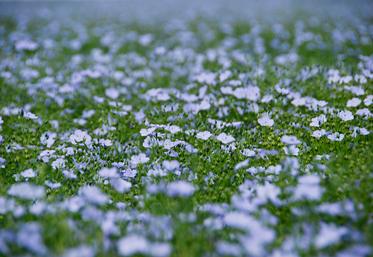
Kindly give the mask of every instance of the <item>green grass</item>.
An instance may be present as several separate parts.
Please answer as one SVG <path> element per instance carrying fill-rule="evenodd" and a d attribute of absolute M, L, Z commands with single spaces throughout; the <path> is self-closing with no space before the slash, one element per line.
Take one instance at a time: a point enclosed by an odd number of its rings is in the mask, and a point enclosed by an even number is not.
<path fill-rule="evenodd" d="M 65 24 L 59 33 L 49 34 L 55 44 L 52 50 L 41 47 L 34 51 L 16 51 L 10 35 L 20 29 L 17 19 L 0 18 L 0 26 L 6 31 L 0 41 L 8 46 L 0 52 L 0 60 L 8 59 L 15 67 L 0 66 L 0 72 L 10 71 L 12 79 L 0 78 L 0 115 L 3 120 L 0 133 L 4 140 L 0 147 L 0 156 L 7 161 L 0 171 L 0 199 L 11 199 L 26 212 L 18 216 L 14 210 L 5 212 L 0 209 L 0 232 L 16 234 L 25 223 L 36 222 L 41 226 L 42 241 L 49 251 L 48 256 L 60 256 L 69 248 L 85 245 L 91 246 L 97 256 L 119 256 L 116 246 L 118 239 L 135 231 L 154 241 L 168 242 L 173 250 L 170 256 L 217 256 L 216 245 L 218 241 L 237 242 L 243 232 L 226 226 L 220 229 L 214 229 L 205 224 L 206 220 L 220 216 L 200 210 L 206 204 L 228 205 L 225 210 L 235 210 L 231 198 L 240 194 L 240 186 L 247 180 L 258 186 L 268 182 L 280 189 L 280 205 L 267 201 L 248 214 L 266 224 L 272 219 L 278 220 L 270 226 L 276 237 L 264 247 L 266 255 L 282 247 L 286 240 L 307 237 L 310 232 L 313 238 L 309 246 L 296 245 L 292 251 L 299 256 L 332 256 L 356 244 L 373 245 L 373 229 L 371 219 L 373 186 L 373 134 L 352 137 L 350 128 L 354 126 L 373 131 L 372 117 L 364 119 L 354 113 L 361 108 L 373 109 L 363 103 L 357 108 L 346 108 L 347 101 L 355 96 L 362 100 L 373 94 L 372 79 L 362 85 L 365 91 L 364 96 L 356 96 L 343 89 L 343 85 L 328 84 L 327 70 L 336 68 L 344 75 L 361 74 L 359 55 L 372 55 L 372 46 L 348 41 L 335 45 L 332 36 L 332 29 L 337 27 L 334 19 L 316 27 L 307 24 L 307 17 L 299 16 L 305 23 L 304 30 L 320 36 L 320 41 L 312 40 L 298 46 L 293 43 L 297 35 L 294 28 L 296 19 L 282 23 L 290 37 L 278 36 L 265 21 L 260 36 L 264 44 L 264 54 L 255 52 L 253 38 L 246 44 L 241 37 L 250 33 L 253 26 L 249 21 L 238 21 L 227 24 L 233 29 L 231 33 L 224 32 L 219 21 L 199 17 L 183 25 L 194 37 L 186 47 L 177 33 L 165 30 L 162 24 L 148 25 L 133 23 L 122 23 L 113 19 L 90 21 L 83 19 L 75 22 L 86 29 L 86 38 L 79 50 L 70 49 L 67 41 L 78 37 L 77 32 Z M 180 93 L 197 95 L 205 83 L 193 82 L 194 68 L 201 66 L 196 70 L 220 73 L 227 68 L 233 75 L 228 80 L 240 80 L 245 87 L 249 81 L 260 88 L 261 97 L 270 93 L 274 98 L 270 103 L 252 102 L 223 94 L 219 88 L 227 85 L 227 81 L 208 86 L 207 93 L 211 105 L 209 109 L 194 113 L 182 110 L 188 104 L 172 93 L 169 100 L 158 102 L 144 99 L 144 95 L 152 88 L 177 89 Z M 328 107 L 351 110 L 355 117 L 353 121 L 342 121 L 334 114 L 327 114 L 328 121 L 320 127 L 328 131 L 343 133 L 346 137 L 340 142 L 334 142 L 324 137 L 317 139 L 312 136 L 311 119 L 322 113 L 302 106 L 295 106 L 275 89 L 275 85 L 287 79 L 292 81 L 286 88 L 303 95 L 328 102 Z M 104 167 L 111 167 L 114 162 L 123 162 L 127 167 L 132 155 L 145 152 L 151 161 L 136 167 L 137 176 L 128 180 L 133 184 L 129 192 L 121 194 L 99 177 L 98 172 Z M 95 185 L 113 201 L 94 208 L 101 218 L 85 220 L 83 211 L 71 212 L 59 207 L 62 202 L 79 194 L 79 189 L 86 185 Z M 140 136 L 140 129 L 149 127 L 144 121 L 137 122 L 135 112 L 143 111 L 149 124 L 178 125 L 183 131 L 173 134 L 159 128 L 155 135 L 158 139 L 183 140 L 199 151 L 191 154 L 182 146 L 173 147 L 176 157 L 170 157 L 164 146 L 156 145 L 146 149 L 143 145 L 145 137 Z M 29 168 L 37 172 L 37 176 L 26 180 L 32 184 L 44 186 L 46 190 L 45 198 L 38 201 L 27 201 L 8 195 L 9 188 L 16 183 L 16 175 Z M 321 198 L 316 200 L 294 200 L 293 190 L 297 187 L 299 177 L 306 174 L 317 174 L 320 178 L 320 185 L 324 192 Z M 349 234 L 324 248 L 317 248 L 313 243 L 322 222 L 348 228 Z M 190 181 L 196 190 L 191 197 L 171 197 L 164 193 L 149 193 L 150 185 L 165 185 L 176 180 Z M 52 169 L 52 161 L 44 162 L 37 156 L 48 147 L 40 143 L 40 136 L 47 131 L 57 132 L 57 138 L 52 147 L 56 155 L 65 159 L 67 165 L 62 169 Z M 299 146 L 299 169 L 295 175 L 286 169 L 287 154 L 283 151 L 284 144 L 281 140 L 282 135 L 294 135 L 302 142 Z M 90 147 L 73 145 L 68 139 L 75 129 L 86 130 L 92 138 L 110 139 L 114 145 L 107 147 Z M 72 84 L 73 73 L 94 68 L 98 64 L 109 72 L 99 77 L 85 79 L 70 94 L 57 91 L 63 84 Z M 195 137 L 196 132 L 186 133 L 187 130 L 208 131 L 215 135 L 225 132 L 235 137 L 235 150 L 224 152 L 221 142 L 213 138 L 203 141 Z M 48 35 L 47 21 L 34 18 L 24 32 L 39 43 Z M 170 172 L 164 177 L 148 176 L 148 171 L 162 164 L 163 160 L 178 160 L 180 175 Z M 353 212 L 343 211 L 337 215 L 324 214 L 317 209 L 324 203 L 339 203 L 350 201 L 354 207 Z M 101 224 L 103 217 L 110 212 L 123 214 L 116 222 L 118 232 L 105 237 Z M 0 254 L 7 256 L 19 256 L 27 253 L 39 255 L 16 241 L 5 240 L 9 250 Z M 5 115 L 7 107 L 27 108 L 41 118 L 41 123 L 26 119 L 21 114 Z M 142 34 L 151 33 L 154 39 L 147 47 L 134 40 L 127 42 L 124 38 L 130 31 Z M 157 222 L 147 224 L 140 216 L 145 214 L 170 220 L 170 224 L 159 230 L 161 235 L 154 235 Z M 276 56 L 295 50 L 299 57 L 296 63 L 282 65 L 276 63 Z M 238 128 L 218 128 L 208 123 L 208 118 L 231 122 L 239 121 L 243 124 Z M 275 154 L 247 158 L 240 152 L 245 149 L 276 150 Z M 230 66 L 226 68 L 219 60 L 206 58 L 208 50 L 224 51 L 224 58 L 230 60 Z M 57 210 L 36 215 L 28 210 L 39 201 Z M 264 112 L 269 112 L 274 121 L 274 127 L 261 127 L 257 118 Z M 248 172 L 249 167 L 267 167 L 281 165 L 281 172 L 272 175 L 266 171 Z M 112 87 L 126 90 L 114 101 L 105 95 L 105 90 Z M 96 48 L 109 56 L 110 62 L 99 64 L 92 54 Z M 73 122 L 86 110 L 95 110 L 95 114 L 82 125 Z M 318 68 L 315 75 L 304 81 L 298 77 L 303 68 Z M 114 44 L 105 47 L 100 41 L 107 31 L 114 33 Z M 22 77 L 22 72 L 27 67 L 38 70 L 40 75 L 32 79 Z M 127 85 L 114 78 L 112 71 L 122 71 L 125 77 L 133 80 Z M 104 125 L 116 128 L 103 136 L 94 135 L 94 131 Z M 57 86 L 49 88 L 40 80 L 46 77 L 53 78 Z M 284 50 L 270 44 L 274 38 L 290 46 Z M 168 53 L 155 57 L 153 51 L 158 46 L 165 46 Z M 51 189 L 44 185 L 46 180 L 62 183 L 58 189 Z M 168 52 L 189 51 L 182 61 Z M 73 68 L 71 61 L 76 54 L 82 57 L 82 63 Z M 164 107 L 169 104 L 179 104 L 175 112 L 166 112 Z M 249 158 L 248 166 L 235 171 L 235 165 Z M 73 171 L 78 177 L 72 180 L 63 175 L 64 170 Z M 116 111 L 123 111 L 122 105 L 130 105 L 133 109 L 120 116 Z M 65 156 L 65 147 L 73 147 L 75 151 L 72 156 Z M 349 28 L 355 32 L 358 39 L 364 37 L 352 23 Z M 238 41 L 231 47 L 223 47 L 226 39 Z M 261 76 L 254 76 L 259 66 L 266 72 Z M 329 155 L 329 160 L 315 160 L 318 155 Z M 104 97 L 103 103 L 96 103 L 94 96 Z M 185 220 L 182 215 L 194 215 L 195 219 Z M 360 24 L 372 26 L 371 21 L 362 20 Z M 59 122 L 59 128 L 52 127 L 53 119 Z M 241 53 L 245 61 L 237 59 L 235 53 Z M 125 203 L 124 211 L 118 208 L 117 203 Z M 171 232 L 171 236 L 162 235 L 162 229 Z M 37 59 L 36 64 L 25 64 L 33 58 Z M 12 151 L 15 143 L 24 148 Z M 135 60 L 141 58 L 146 61 L 138 65 Z M 346 54 L 346 58 L 337 60 L 339 54 Z M 199 64 L 198 55 L 206 59 Z M 90 208 L 90 203 L 84 203 L 84 208 Z M 257 103 L 258 113 L 252 111 Z M 310 48 L 311 42 L 318 47 Z M 250 79 L 245 81 L 240 74 Z M 51 69 L 49 76 L 46 67 Z M 307 227 L 314 232 L 305 231 Z M 357 85 L 353 82 L 345 85 Z"/>

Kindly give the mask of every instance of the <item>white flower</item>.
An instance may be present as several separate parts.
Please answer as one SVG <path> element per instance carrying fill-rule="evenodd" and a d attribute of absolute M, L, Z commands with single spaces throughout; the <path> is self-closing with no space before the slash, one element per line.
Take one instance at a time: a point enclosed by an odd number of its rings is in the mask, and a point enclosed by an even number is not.
<path fill-rule="evenodd" d="M 365 128 L 360 128 L 360 134 L 363 135 L 368 135 L 371 133 Z"/>
<path fill-rule="evenodd" d="M 344 134 L 343 134 L 336 132 L 334 133 L 330 134 L 326 137 L 330 140 L 333 141 L 342 141 L 344 138 Z"/>
<path fill-rule="evenodd" d="M 369 95 L 364 99 L 364 103 L 366 106 L 370 106 L 373 102 L 373 95 Z M 1 121 L 0 123 L 1 125 Z"/>
<path fill-rule="evenodd" d="M 258 123 L 262 126 L 272 127 L 274 123 L 273 119 L 271 119 L 269 115 L 267 113 L 263 113 L 265 114 L 262 114 L 260 118 L 258 119 Z"/>
<path fill-rule="evenodd" d="M 344 121 L 349 121 L 354 119 L 354 118 L 353 114 L 349 111 L 341 111 L 338 113 L 338 117 Z"/>
<path fill-rule="evenodd" d="M 154 37 L 150 34 L 145 34 L 140 36 L 139 37 L 139 43 L 143 46 L 147 46 L 152 42 L 153 38 Z"/>
<path fill-rule="evenodd" d="M 365 93 L 365 92 L 364 88 L 356 86 L 346 86 L 343 88 L 358 96 L 364 95 Z"/>
<path fill-rule="evenodd" d="M 252 217 L 251 218 L 248 214 L 238 211 L 233 211 L 226 213 L 223 219 L 224 223 L 225 224 L 229 227 L 246 230 L 249 230 L 250 228 L 255 222 Z"/>
<path fill-rule="evenodd" d="M 25 178 L 32 178 L 36 176 L 36 174 L 34 170 L 32 169 L 26 169 L 25 171 L 21 172 L 21 176 Z"/>
<path fill-rule="evenodd" d="M 93 110 L 84 110 L 82 114 L 82 118 L 85 119 L 91 118 L 95 113 L 97 111 Z"/>
<path fill-rule="evenodd" d="M 132 166 L 137 166 L 138 164 L 142 164 L 148 162 L 150 160 L 144 153 L 140 153 L 140 154 L 132 156 L 130 161 Z"/>
<path fill-rule="evenodd" d="M 121 171 L 121 172 L 124 177 L 133 178 L 137 175 L 137 170 L 135 169 L 129 169 L 125 170 Z"/>
<path fill-rule="evenodd" d="M 117 99 L 119 96 L 119 91 L 115 88 L 107 88 L 105 91 L 105 95 L 110 98 L 113 99 Z"/>
<path fill-rule="evenodd" d="M 57 134 L 52 132 L 46 132 L 42 134 L 40 138 L 41 144 L 45 145 L 49 148 L 53 145 L 57 136 Z"/>
<path fill-rule="evenodd" d="M 235 141 L 234 137 L 223 132 L 223 133 L 220 134 L 215 138 L 224 144 L 228 144 L 233 142 Z"/>
<path fill-rule="evenodd" d="M 64 155 L 70 156 L 74 155 L 74 148 L 72 147 L 65 147 L 67 148 L 63 148 L 62 151 L 66 154 Z"/>
<path fill-rule="evenodd" d="M 195 80 L 199 82 L 199 83 L 206 84 L 212 84 L 212 85 L 216 84 L 215 78 L 216 76 L 217 75 L 211 72 L 203 72 L 205 73 L 201 73 L 196 76 L 195 75 Z"/>
<path fill-rule="evenodd" d="M 44 256 L 48 255 L 48 251 L 45 245 L 44 244 L 42 234 L 42 229 L 40 225 L 36 222 L 25 222 L 27 223 L 20 224 L 18 233 L 16 234 L 16 238 L 14 238 L 14 241 L 21 247 L 27 249 L 28 252 L 32 252 L 34 255 L 39 256 Z"/>
<path fill-rule="evenodd" d="M 353 127 L 352 129 L 353 131 L 351 135 L 352 137 L 356 137 L 358 135 L 368 135 L 371 133 L 365 128 Z"/>
<path fill-rule="evenodd" d="M 0 117 L 0 126 L 3 124 L 3 120 L 1 116 Z"/>
<path fill-rule="evenodd" d="M 51 158 L 55 156 L 54 153 L 55 155 L 55 150 L 45 150 L 41 152 L 38 157 L 40 159 L 45 163 L 48 163 Z"/>
<path fill-rule="evenodd" d="M 249 162 L 249 159 L 242 161 L 236 164 L 234 170 L 238 170 L 248 166 Z"/>
<path fill-rule="evenodd" d="M 171 182 L 171 183 L 167 185 L 167 195 L 172 196 L 188 197 L 189 196 L 193 194 L 195 190 L 194 186 L 190 183 L 185 181 L 174 181 L 176 182 Z"/>
<path fill-rule="evenodd" d="M 353 98 L 347 101 L 347 107 L 356 107 L 361 104 L 362 101 L 358 98 Z"/>
<path fill-rule="evenodd" d="M 65 160 L 63 158 L 60 158 L 56 159 L 56 160 L 52 162 L 52 168 L 55 169 L 61 169 L 65 167 Z"/>
<path fill-rule="evenodd" d="M 254 157 L 256 155 L 255 151 L 248 149 L 243 149 L 242 152 L 243 155 L 247 157 Z"/>
<path fill-rule="evenodd" d="M 236 88 L 233 92 L 233 94 L 236 98 L 241 99 L 245 99 L 253 101 L 257 101 L 260 97 L 260 91 L 258 87 L 254 86 L 249 86 L 241 88 Z"/>
<path fill-rule="evenodd" d="M 73 122 L 79 125 L 83 126 L 88 122 L 84 119 L 73 119 Z"/>
<path fill-rule="evenodd" d="M 99 139 L 99 144 L 104 147 L 108 147 L 113 145 L 111 144 L 113 144 L 111 140 L 107 139 Z"/>
<path fill-rule="evenodd" d="M 20 40 L 15 43 L 15 47 L 17 51 L 27 50 L 32 51 L 37 49 L 38 48 L 38 44 L 37 43 L 30 40 Z"/>
<path fill-rule="evenodd" d="M 146 238 L 143 237 L 138 235 L 129 235 L 127 236 L 122 238 L 117 242 L 118 250 L 119 254 L 123 256 L 130 256 L 136 254 L 136 253 L 141 254 L 146 254 L 149 248 L 149 243 Z"/>
<path fill-rule="evenodd" d="M 172 133 L 173 134 L 174 134 L 181 131 L 181 128 L 175 125 L 170 125 L 172 126 L 165 126 L 164 129 Z"/>
<path fill-rule="evenodd" d="M 111 180 L 110 178 L 110 183 L 114 189 L 120 193 L 123 193 L 129 191 L 132 185 L 130 182 L 126 181 L 121 178 L 112 178 Z"/>
<path fill-rule="evenodd" d="M 79 130 L 80 129 L 76 130 L 75 131 L 71 136 L 70 134 L 70 142 L 75 145 L 78 143 L 79 143 L 83 142 L 88 145 L 91 144 L 91 140 L 92 140 L 91 136 L 85 131 Z"/>
<path fill-rule="evenodd" d="M 340 84 L 344 83 L 348 83 L 352 81 L 353 80 L 352 76 L 349 75 L 347 76 L 340 77 L 339 82 Z"/>
<path fill-rule="evenodd" d="M 94 101 L 97 103 L 103 103 L 105 100 L 103 97 L 95 96 L 93 96 Z"/>
<path fill-rule="evenodd" d="M 296 63 L 298 60 L 298 54 L 294 52 L 290 52 L 288 53 L 276 56 L 275 61 L 278 64 L 285 65 L 289 63 Z"/>
<path fill-rule="evenodd" d="M 288 145 L 296 145 L 302 143 L 296 138 L 298 137 L 285 135 L 283 137 L 282 135 L 281 142 Z"/>
<path fill-rule="evenodd" d="M 368 108 L 362 108 L 364 109 L 360 109 L 356 111 L 356 115 L 361 116 L 365 116 L 363 117 L 367 118 L 372 116 L 372 114 Z"/>
<path fill-rule="evenodd" d="M 148 129 L 142 128 L 140 131 L 141 136 L 147 136 L 153 133 L 157 128 L 156 127 L 152 127 L 150 128 L 146 128 Z"/>
<path fill-rule="evenodd" d="M 298 184 L 294 192 L 294 198 L 300 200 L 298 199 L 318 200 L 321 196 L 324 190 L 319 186 L 320 179 L 317 175 L 304 175 L 298 179 Z"/>
<path fill-rule="evenodd" d="M 171 248 L 170 244 L 166 243 L 154 243 L 150 246 L 149 250 L 149 254 L 155 257 L 166 257 L 170 255 L 171 253 Z"/>
<path fill-rule="evenodd" d="M 294 145 L 290 145 L 286 147 L 284 147 L 285 154 L 290 155 L 298 156 L 299 152 L 299 148 L 298 148 Z"/>
<path fill-rule="evenodd" d="M 154 101 L 166 101 L 170 99 L 169 91 L 167 89 L 161 88 L 155 88 L 148 90 L 145 95 L 147 99 Z"/>
<path fill-rule="evenodd" d="M 170 160 L 164 160 L 162 164 L 162 166 L 166 169 L 170 171 L 179 169 L 180 165 L 180 164 L 177 160 L 173 160 L 169 161 Z"/>
<path fill-rule="evenodd" d="M 273 100 L 273 96 L 271 95 L 265 95 L 261 100 L 262 103 L 268 103 Z"/>
<path fill-rule="evenodd" d="M 55 120 L 50 120 L 49 122 L 54 129 L 58 129 L 59 127 L 59 121 Z"/>
<path fill-rule="evenodd" d="M 94 257 L 95 255 L 95 251 L 92 247 L 85 245 L 80 245 L 80 246 L 66 250 L 64 254 L 63 253 L 63 257 L 78 257 L 76 256 L 83 257 Z"/>
<path fill-rule="evenodd" d="M 168 257 L 171 253 L 171 246 L 167 243 L 157 243 L 159 242 L 152 243 L 148 241 L 145 237 L 138 235 L 132 234 L 134 235 L 129 235 L 120 239 L 117 244 L 119 254 L 123 256 L 131 256 L 137 254 L 156 257 Z"/>
<path fill-rule="evenodd" d="M 334 224 L 331 224 L 321 223 L 321 229 L 319 233 L 316 238 L 315 245 L 319 248 L 323 248 L 332 244 L 337 243 L 344 234 L 348 234 L 349 230 L 344 227 L 338 227 Z"/>
<path fill-rule="evenodd" d="M 183 145 L 184 143 L 184 142 L 179 140 L 175 141 L 172 141 L 168 139 L 164 140 L 163 142 L 159 142 L 160 145 L 163 145 L 164 148 L 168 150 L 169 150 L 174 147 L 178 145 Z"/>
<path fill-rule="evenodd" d="M 327 119 L 325 115 L 324 114 L 320 114 L 322 115 L 312 118 L 312 120 L 310 124 L 311 127 L 318 127 L 327 121 Z"/>
<path fill-rule="evenodd" d="M 25 118 L 33 120 L 38 119 L 38 116 L 34 114 L 31 112 L 26 112 L 23 114 L 23 118 L 24 116 Z"/>
<path fill-rule="evenodd" d="M 217 241 L 216 244 L 216 249 L 218 256 L 238 256 L 242 255 L 242 253 L 241 246 L 235 243 L 232 243 L 224 241 Z M 208 221 L 210 221 L 209 219 Z"/>
<path fill-rule="evenodd" d="M 280 200 L 278 198 L 278 194 L 279 196 L 281 190 L 277 186 L 267 182 L 262 185 L 257 185 L 256 192 L 256 198 L 252 200 L 255 205 L 259 205 L 264 204 L 270 200 L 272 203 L 279 204 Z M 278 168 L 281 170 L 281 167 Z M 269 171 L 269 169 L 266 170 Z"/>
<path fill-rule="evenodd" d="M 54 183 L 48 180 L 46 180 L 44 184 L 50 188 L 52 189 L 56 189 L 60 187 L 61 187 L 61 183 L 57 182 Z"/>
<path fill-rule="evenodd" d="M 119 177 L 119 175 L 117 171 L 117 168 L 113 167 L 114 168 L 107 168 L 106 167 L 102 168 L 99 172 L 99 176 L 106 178 L 115 178 Z"/>
<path fill-rule="evenodd" d="M 69 179 L 76 179 L 77 177 L 76 173 L 75 175 L 73 171 L 65 170 L 62 171 L 62 172 L 65 177 Z"/>
<path fill-rule="evenodd" d="M 212 135 L 209 131 L 204 131 L 202 132 L 198 132 L 196 135 L 197 138 L 202 140 L 206 140 L 210 138 Z"/>
<path fill-rule="evenodd" d="M 0 156 L 0 168 L 4 168 L 6 166 L 4 165 L 6 162 L 6 160 Z"/>
<path fill-rule="evenodd" d="M 228 70 L 227 70 L 223 72 L 219 75 L 219 79 L 221 83 L 222 82 L 229 78 L 232 74 L 232 72 Z"/>
<path fill-rule="evenodd" d="M 84 186 L 79 189 L 79 193 L 87 202 L 98 205 L 102 205 L 108 202 L 109 200 L 107 196 L 103 193 L 102 193 L 100 189 L 95 186 Z"/>
<path fill-rule="evenodd" d="M 312 133 L 312 136 L 318 139 L 325 135 L 326 135 L 326 131 L 323 129 L 319 130 L 317 130 Z"/>
<path fill-rule="evenodd" d="M 297 107 L 300 106 L 304 106 L 306 103 L 306 98 L 304 97 L 300 97 L 298 96 L 294 98 L 291 103 L 295 106 Z"/>
<path fill-rule="evenodd" d="M 45 192 L 43 187 L 34 185 L 29 183 L 20 183 L 18 184 L 13 184 L 8 191 L 8 194 L 17 197 L 24 199 L 31 200 L 39 199 L 44 197 Z"/>

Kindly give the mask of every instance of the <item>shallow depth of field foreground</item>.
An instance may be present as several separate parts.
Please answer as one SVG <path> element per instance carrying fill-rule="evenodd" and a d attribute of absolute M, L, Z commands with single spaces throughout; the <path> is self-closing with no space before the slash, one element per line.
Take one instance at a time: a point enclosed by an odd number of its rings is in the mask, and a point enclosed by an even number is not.
<path fill-rule="evenodd" d="M 228 256 L 237 257 L 373 257 L 373 3 L 369 1 L 304 1 L 288 0 L 242 1 L 131 0 L 120 2 L 0 2 L 0 256 L 82 257 L 105 256 L 198 257 Z"/>

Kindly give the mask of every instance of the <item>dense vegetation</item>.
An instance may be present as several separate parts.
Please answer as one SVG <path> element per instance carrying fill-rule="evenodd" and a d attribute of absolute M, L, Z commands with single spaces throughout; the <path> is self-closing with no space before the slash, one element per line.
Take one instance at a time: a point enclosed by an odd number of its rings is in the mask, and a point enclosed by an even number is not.
<path fill-rule="evenodd" d="M 280 20 L 242 19 L 196 16 L 151 24 L 111 17 L 91 18 L 66 15 L 66 19 L 55 19 L 52 13 L 23 17 L 0 16 L 0 254 L 6 256 L 143 256 L 354 256 L 371 256 L 373 241 L 373 175 L 372 107 L 373 95 L 373 30 L 372 17 L 354 15 L 342 21 L 332 16 L 310 16 L 301 12 Z"/>

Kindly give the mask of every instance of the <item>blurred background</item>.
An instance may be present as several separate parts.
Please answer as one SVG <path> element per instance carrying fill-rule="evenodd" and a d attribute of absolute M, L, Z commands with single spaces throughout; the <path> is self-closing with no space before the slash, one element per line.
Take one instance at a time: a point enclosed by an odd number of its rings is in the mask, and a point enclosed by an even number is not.
<path fill-rule="evenodd" d="M 166 21 L 173 18 L 192 18 L 195 16 L 204 16 L 221 19 L 230 18 L 240 19 L 255 18 L 266 20 L 284 19 L 295 14 L 293 13 L 310 15 L 339 17 L 341 20 L 348 19 L 358 16 L 362 17 L 366 16 L 370 17 L 373 12 L 373 1 L 365 0 L 353 0 L 349 1 L 345 0 L 340 1 L 328 0 L 300 1 L 302 0 L 266 0 L 262 1 L 240 0 L 206 0 L 202 1 L 194 0 L 160 0 L 156 1 L 150 0 L 126 0 L 122 1 L 0 1 L 0 16 L 24 17 L 37 15 L 44 16 L 53 16 L 53 18 L 65 18 L 67 13 L 92 19 L 110 17 L 135 20 L 141 22 Z"/>

